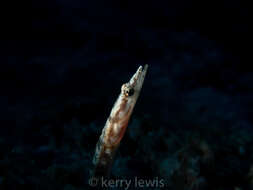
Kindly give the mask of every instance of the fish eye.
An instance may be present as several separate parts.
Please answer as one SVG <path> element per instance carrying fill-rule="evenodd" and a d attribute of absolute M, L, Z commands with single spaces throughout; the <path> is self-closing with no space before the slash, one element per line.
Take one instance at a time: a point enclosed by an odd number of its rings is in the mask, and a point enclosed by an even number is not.
<path fill-rule="evenodd" d="M 132 96 L 134 93 L 134 89 L 132 87 L 130 90 L 129 88 L 128 95 L 128 96 Z"/>
<path fill-rule="evenodd" d="M 126 97 L 131 96 L 133 95 L 135 91 L 134 88 L 130 88 L 127 84 L 123 84 L 121 88 L 121 90 Z"/>

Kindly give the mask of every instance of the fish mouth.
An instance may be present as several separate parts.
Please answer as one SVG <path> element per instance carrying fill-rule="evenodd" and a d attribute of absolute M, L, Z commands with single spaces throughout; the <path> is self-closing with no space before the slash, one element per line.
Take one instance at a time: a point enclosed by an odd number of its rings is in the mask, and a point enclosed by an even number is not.
<path fill-rule="evenodd" d="M 143 84 L 144 80 L 148 67 L 147 63 L 143 68 L 143 66 L 139 66 L 139 67 L 136 72 L 132 77 L 128 83 L 126 84 L 129 89 L 133 89 L 135 91 L 140 91 Z"/>

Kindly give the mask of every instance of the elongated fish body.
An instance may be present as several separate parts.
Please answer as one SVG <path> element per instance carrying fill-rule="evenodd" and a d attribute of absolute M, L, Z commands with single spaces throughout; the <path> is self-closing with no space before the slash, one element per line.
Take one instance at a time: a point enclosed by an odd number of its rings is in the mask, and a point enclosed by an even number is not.
<path fill-rule="evenodd" d="M 120 143 L 120 142 L 124 135 L 131 115 L 134 107 L 139 96 L 144 80 L 148 67 L 148 65 L 145 65 L 144 68 L 141 66 L 139 67 L 128 83 L 123 84 L 121 88 L 121 92 L 114 105 L 103 129 L 100 137 L 96 146 L 95 154 L 93 159 L 93 163 L 95 166 L 93 177 L 109 176 L 110 171 L 114 156 L 115 153 Z"/>

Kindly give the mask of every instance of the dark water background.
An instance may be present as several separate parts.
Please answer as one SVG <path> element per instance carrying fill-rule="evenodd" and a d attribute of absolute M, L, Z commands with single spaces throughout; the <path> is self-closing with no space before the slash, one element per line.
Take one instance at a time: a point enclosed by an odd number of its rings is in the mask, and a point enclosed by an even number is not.
<path fill-rule="evenodd" d="M 0 52 L 0 179 L 0 189 L 39 189 L 70 190 L 91 189 L 88 181 L 92 167 L 92 158 L 96 143 L 113 104 L 120 91 L 120 86 L 128 80 L 140 65 L 149 64 L 149 68 L 143 88 L 127 130 L 115 159 L 112 171 L 112 179 L 132 179 L 136 177 L 150 180 L 161 179 L 165 186 L 146 187 L 132 186 L 131 189 L 213 190 L 236 190 L 253 188 L 252 122 L 253 90 L 252 60 L 249 28 L 251 24 L 250 17 L 251 7 L 244 1 L 191 1 L 181 0 L 173 2 L 162 0 L 119 1 L 53 0 L 35 0 L 23 2 L 6 2 L 2 4 Z"/>

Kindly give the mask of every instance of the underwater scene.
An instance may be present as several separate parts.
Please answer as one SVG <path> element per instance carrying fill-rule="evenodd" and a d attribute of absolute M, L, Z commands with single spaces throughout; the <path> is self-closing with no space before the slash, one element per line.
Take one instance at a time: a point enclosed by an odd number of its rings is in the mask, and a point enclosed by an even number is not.
<path fill-rule="evenodd" d="M 28 2 L 7 2 L 2 6 L 6 12 L 1 23 L 0 56 L 0 181 L 0 190 L 84 190 L 99 189 L 132 190 L 136 189 L 151 190 L 253 190 L 253 78 L 252 57 L 249 28 L 251 7 L 245 2 L 224 0 L 204 1 L 189 1 L 141 0 L 137 1 L 67 0 L 33 0 Z"/>

